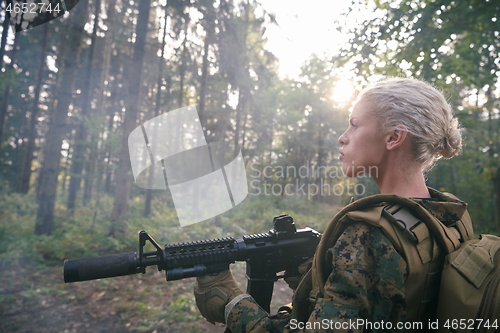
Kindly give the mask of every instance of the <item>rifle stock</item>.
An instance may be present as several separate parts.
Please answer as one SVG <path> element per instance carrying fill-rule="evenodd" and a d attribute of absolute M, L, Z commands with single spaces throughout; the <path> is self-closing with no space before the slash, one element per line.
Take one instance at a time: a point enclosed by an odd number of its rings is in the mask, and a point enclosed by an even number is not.
<path fill-rule="evenodd" d="M 274 283 L 282 276 L 278 276 L 278 272 L 285 271 L 291 276 L 299 265 L 314 255 L 315 250 L 320 240 L 321 234 L 310 228 L 296 230 L 293 220 L 289 215 L 281 215 L 274 218 L 274 228 L 267 233 L 248 235 L 236 240 L 230 237 L 182 243 L 168 244 L 163 248 L 145 231 L 139 232 L 139 253 L 130 253 L 107 255 L 95 257 L 65 260 L 64 265 L 64 279 L 65 283 L 128 275 L 146 272 L 146 267 L 156 265 L 160 271 L 164 270 L 168 281 L 213 274 L 229 269 L 229 265 L 238 261 L 246 261 L 247 291 L 265 310 L 269 311 Z M 145 245 L 148 241 L 155 247 L 157 251 L 147 252 L 143 251 Z"/>

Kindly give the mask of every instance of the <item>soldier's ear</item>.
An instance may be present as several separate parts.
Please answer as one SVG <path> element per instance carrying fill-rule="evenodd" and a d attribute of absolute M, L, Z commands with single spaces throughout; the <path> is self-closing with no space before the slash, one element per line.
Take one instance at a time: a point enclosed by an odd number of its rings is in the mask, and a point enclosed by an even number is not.
<path fill-rule="evenodd" d="M 397 125 L 395 129 L 388 132 L 386 135 L 385 139 L 386 147 L 388 150 L 392 150 L 396 149 L 402 145 L 404 143 L 408 136 L 408 129 L 406 126 L 402 125 Z"/>

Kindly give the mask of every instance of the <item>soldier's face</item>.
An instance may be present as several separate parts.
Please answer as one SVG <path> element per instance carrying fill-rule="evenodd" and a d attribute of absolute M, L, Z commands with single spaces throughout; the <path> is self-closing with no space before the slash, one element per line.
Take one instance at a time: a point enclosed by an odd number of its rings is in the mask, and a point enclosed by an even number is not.
<path fill-rule="evenodd" d="M 379 170 L 383 165 L 384 157 L 387 151 L 385 143 L 386 135 L 380 131 L 379 122 L 371 107 L 370 102 L 361 100 L 355 106 L 349 120 L 349 125 L 346 131 L 339 137 L 338 141 L 341 146 L 339 158 L 342 162 L 342 169 L 345 175 L 349 177 L 353 177 L 360 176 L 367 173 L 372 175 L 375 179 L 378 177 Z"/>

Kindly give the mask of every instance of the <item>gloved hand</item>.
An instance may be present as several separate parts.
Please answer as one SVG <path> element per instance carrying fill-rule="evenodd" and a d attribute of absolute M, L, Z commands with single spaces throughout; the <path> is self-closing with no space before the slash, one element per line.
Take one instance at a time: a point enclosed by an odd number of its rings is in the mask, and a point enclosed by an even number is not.
<path fill-rule="evenodd" d="M 303 277 L 311 267 L 312 266 L 313 256 L 306 261 L 299 265 L 298 270 L 297 268 L 297 273 L 292 276 L 286 276 L 284 279 L 285 281 L 293 291 L 295 291 Z M 287 272 L 286 271 L 285 276 Z"/>
<path fill-rule="evenodd" d="M 220 272 L 218 275 L 212 276 L 208 275 L 197 278 L 197 281 L 194 289 L 194 293 L 197 305 L 201 313 L 207 320 L 213 324 L 216 322 L 225 323 L 225 306 L 234 298 L 239 295 L 244 294 L 239 288 L 233 276 L 229 270 Z"/>

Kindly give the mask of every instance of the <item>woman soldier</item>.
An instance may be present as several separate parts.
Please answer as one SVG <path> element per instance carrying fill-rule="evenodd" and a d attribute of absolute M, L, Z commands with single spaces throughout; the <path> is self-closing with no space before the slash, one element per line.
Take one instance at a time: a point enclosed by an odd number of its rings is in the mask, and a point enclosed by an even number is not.
<path fill-rule="evenodd" d="M 206 276 L 198 278 L 195 288 L 195 296 L 202 315 L 212 322 L 223 322 L 233 332 L 286 332 L 304 329 L 309 332 L 327 331 L 344 332 L 360 332 L 364 330 L 383 331 L 405 331 L 409 322 L 422 323 L 425 330 L 428 320 L 435 316 L 439 278 L 429 278 L 441 270 L 443 257 L 427 236 L 423 248 L 427 245 L 428 255 L 419 254 L 426 271 L 413 274 L 409 269 L 410 264 L 385 231 L 369 222 L 371 210 L 367 207 L 364 215 L 348 224 L 329 246 L 326 231 L 314 257 L 330 258 L 330 271 L 317 258 L 312 268 L 313 286 L 305 282 L 300 284 L 295 296 L 306 287 L 306 295 L 312 295 L 313 305 L 309 307 L 306 318 L 297 311 L 280 311 L 277 315 L 271 316 L 257 305 L 253 298 L 239 290 L 230 272 L 225 271 L 216 276 Z M 349 177 L 356 177 L 368 172 L 373 177 L 382 195 L 390 194 L 402 200 L 411 200 L 442 221 L 449 224 L 464 220 L 469 221 L 466 204 L 452 196 L 443 194 L 426 186 L 424 175 L 440 157 L 451 158 L 461 151 L 461 131 L 449 105 L 441 92 L 424 82 L 409 78 L 390 78 L 370 86 L 361 93 L 350 116 L 348 129 L 337 139 L 341 146 L 339 158 L 342 162 L 343 172 Z M 322 285 L 314 291 L 314 275 L 318 271 L 330 272 Z M 326 229 L 335 228 L 339 220 L 337 215 Z M 294 296 L 294 308 L 302 301 Z"/>

